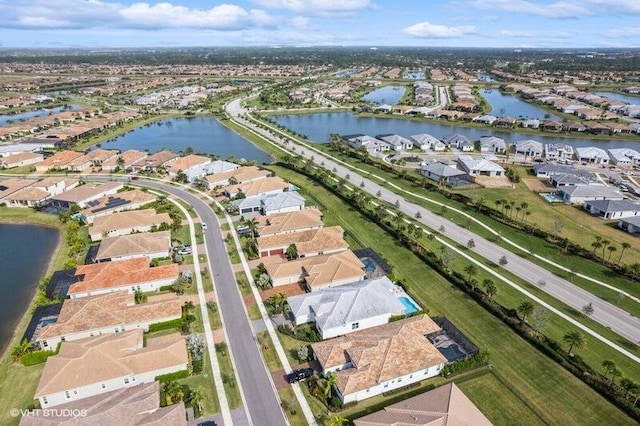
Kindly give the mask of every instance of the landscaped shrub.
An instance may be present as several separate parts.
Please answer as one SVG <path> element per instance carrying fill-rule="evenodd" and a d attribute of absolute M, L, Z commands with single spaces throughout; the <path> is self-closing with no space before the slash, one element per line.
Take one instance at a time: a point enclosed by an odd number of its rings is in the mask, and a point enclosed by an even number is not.
<path fill-rule="evenodd" d="M 187 370 L 181 370 L 179 371 L 158 376 L 155 377 L 155 380 L 160 382 L 163 383 L 181 379 L 186 378 L 190 375 L 189 374 Z"/>
<path fill-rule="evenodd" d="M 203 369 L 203 360 L 201 359 L 199 360 L 193 360 L 192 363 L 192 374 L 195 375 L 202 373 Z"/>
<path fill-rule="evenodd" d="M 180 317 L 177 319 L 171 320 L 163 322 L 152 324 L 149 327 L 149 332 L 154 332 L 162 330 L 175 329 L 180 329 L 182 325 L 183 321 Z"/>
<path fill-rule="evenodd" d="M 56 355 L 56 352 L 52 351 L 44 350 L 35 351 L 29 352 L 23 355 L 20 359 L 21 363 L 26 366 L 30 366 L 40 364 L 45 362 L 49 356 Z"/>

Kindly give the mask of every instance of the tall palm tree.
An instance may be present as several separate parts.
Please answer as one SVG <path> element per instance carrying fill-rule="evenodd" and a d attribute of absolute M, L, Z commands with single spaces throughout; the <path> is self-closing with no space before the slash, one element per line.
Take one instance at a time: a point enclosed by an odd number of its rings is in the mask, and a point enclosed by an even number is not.
<path fill-rule="evenodd" d="M 605 239 L 604 238 L 601 242 L 602 246 L 602 258 L 604 259 L 605 254 L 605 250 L 611 243 L 609 240 Z"/>
<path fill-rule="evenodd" d="M 478 269 L 476 265 L 474 264 L 469 264 L 465 266 L 464 271 L 468 274 L 468 278 L 469 280 L 478 273 Z"/>
<path fill-rule="evenodd" d="M 164 390 L 166 398 L 168 403 L 175 404 L 181 402 L 184 396 L 181 384 L 174 380 L 170 380 L 164 384 Z"/>
<path fill-rule="evenodd" d="M 622 258 L 626 250 L 631 247 L 631 244 L 627 242 L 623 242 L 621 245 L 622 249 L 617 264 L 620 264 Z"/>
<path fill-rule="evenodd" d="M 608 259 L 607 257 L 607 262 L 609 262 L 613 253 L 613 252 L 617 251 L 617 249 L 616 247 L 611 245 L 612 246 L 608 246 L 607 249 L 609 252 Z"/>
<path fill-rule="evenodd" d="M 202 403 L 203 403 L 205 399 L 203 388 L 199 386 L 191 392 L 190 399 L 190 401 L 191 405 L 197 407 L 198 410 L 201 414 L 203 411 Z"/>
<path fill-rule="evenodd" d="M 525 322 L 527 317 L 533 312 L 534 308 L 534 307 L 533 303 L 528 300 L 522 301 L 516 310 L 520 314 L 521 318 L 521 323 Z"/>
<path fill-rule="evenodd" d="M 251 233 L 251 237 L 256 237 L 257 233 L 257 229 L 259 224 L 256 218 L 254 217 L 253 217 L 245 221 L 245 224 L 248 228 Z"/>
<path fill-rule="evenodd" d="M 494 296 L 498 293 L 498 289 L 493 280 L 487 278 L 483 280 L 483 284 L 485 288 L 486 293 L 490 300 L 493 300 Z"/>
<path fill-rule="evenodd" d="M 569 344 L 569 346 L 567 354 L 572 357 L 574 356 L 573 351 L 575 349 L 580 349 L 586 347 L 586 340 L 582 334 L 577 331 L 573 330 L 569 331 L 564 335 L 563 340 L 565 343 Z"/>

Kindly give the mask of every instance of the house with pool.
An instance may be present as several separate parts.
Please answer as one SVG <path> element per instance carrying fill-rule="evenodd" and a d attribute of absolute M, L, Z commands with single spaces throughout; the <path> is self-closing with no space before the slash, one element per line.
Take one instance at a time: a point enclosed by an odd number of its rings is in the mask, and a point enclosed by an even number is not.
<path fill-rule="evenodd" d="M 386 276 L 370 279 L 340 286 L 327 288 L 314 292 L 289 297 L 287 300 L 296 324 L 314 323 L 317 330 L 323 340 L 388 323 L 391 317 L 402 315 L 411 315 L 420 310 L 416 303 L 407 295 L 401 287 L 396 285 Z"/>

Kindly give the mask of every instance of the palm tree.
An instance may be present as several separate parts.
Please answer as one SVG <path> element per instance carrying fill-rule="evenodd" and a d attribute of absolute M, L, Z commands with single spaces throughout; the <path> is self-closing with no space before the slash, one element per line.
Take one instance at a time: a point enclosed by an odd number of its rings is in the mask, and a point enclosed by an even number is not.
<path fill-rule="evenodd" d="M 620 263 L 625 251 L 632 246 L 631 245 L 631 244 L 627 242 L 623 242 L 621 245 L 622 249 L 617 264 L 621 264 Z"/>
<path fill-rule="evenodd" d="M 289 260 L 293 260 L 298 258 L 298 255 L 296 247 L 294 244 L 292 244 L 286 249 L 285 253 L 285 257 Z"/>
<path fill-rule="evenodd" d="M 637 390 L 639 387 L 635 382 L 628 378 L 624 378 L 620 381 L 620 385 L 625 391 L 625 398 L 627 398 L 629 394 Z"/>
<path fill-rule="evenodd" d="M 609 360 L 604 360 L 601 364 L 604 370 L 604 375 L 605 379 L 613 379 L 613 377 L 617 368 L 616 364 L 613 361 Z"/>
<path fill-rule="evenodd" d="M 580 349 L 586 347 L 586 340 L 582 334 L 577 331 L 573 330 L 569 331 L 564 335 L 563 340 L 565 343 L 569 344 L 568 352 L 567 353 L 570 357 L 574 357 L 573 350 L 576 349 Z"/>
<path fill-rule="evenodd" d="M 178 382 L 174 380 L 170 380 L 164 384 L 164 390 L 167 401 L 167 403 L 176 404 L 182 401 L 184 394 L 181 386 Z"/>
<path fill-rule="evenodd" d="M 486 293 L 490 300 L 493 300 L 494 296 L 498 293 L 498 289 L 493 280 L 487 278 L 483 280 L 483 284 L 485 288 Z"/>
<path fill-rule="evenodd" d="M 190 401 L 191 405 L 196 407 L 201 414 L 203 410 L 202 404 L 205 398 L 203 389 L 200 386 L 191 392 L 190 397 Z"/>
<path fill-rule="evenodd" d="M 605 239 L 604 238 L 601 242 L 602 246 L 602 257 L 604 260 L 605 250 L 611 243 L 609 240 Z"/>
<path fill-rule="evenodd" d="M 525 323 L 527 316 L 528 316 L 533 312 L 534 308 L 534 307 L 533 303 L 527 300 L 521 302 L 519 306 L 516 309 L 519 314 L 520 314 L 521 318 L 521 323 Z"/>
<path fill-rule="evenodd" d="M 336 373 L 331 372 L 326 375 L 324 379 L 324 384 L 323 395 L 325 398 L 326 401 L 330 398 L 333 386 L 337 385 L 337 377 Z"/>
<path fill-rule="evenodd" d="M 30 343 L 27 339 L 23 339 L 20 344 L 14 347 L 11 354 L 14 361 L 15 362 L 19 361 L 21 357 L 31 350 L 32 347 L 31 342 Z"/>
<path fill-rule="evenodd" d="M 256 218 L 254 217 L 253 217 L 245 221 L 245 224 L 251 232 L 251 237 L 256 237 L 257 231 L 259 224 Z"/>
<path fill-rule="evenodd" d="M 466 266 L 465 266 L 464 270 L 468 275 L 468 280 L 469 280 L 478 273 L 478 269 L 476 265 L 474 264 L 470 264 Z"/>
<path fill-rule="evenodd" d="M 614 246 L 608 246 L 607 249 L 609 252 L 608 259 L 607 257 L 607 262 L 609 262 L 613 253 L 613 252 L 617 251 L 617 248 Z"/>
<path fill-rule="evenodd" d="M 329 426 L 343 426 L 347 424 L 348 423 L 348 419 L 340 415 L 335 415 L 331 417 L 329 424 Z"/>

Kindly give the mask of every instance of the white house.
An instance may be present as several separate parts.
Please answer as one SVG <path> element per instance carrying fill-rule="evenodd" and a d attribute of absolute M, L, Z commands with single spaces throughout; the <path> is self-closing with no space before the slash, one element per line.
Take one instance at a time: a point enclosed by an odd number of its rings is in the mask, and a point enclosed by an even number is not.
<path fill-rule="evenodd" d="M 148 340 L 144 347 L 142 328 L 137 330 L 89 338 L 63 343 L 58 354 L 48 358 L 35 394 L 42 408 L 49 408 L 120 389 L 151 382 L 158 376 L 187 369 L 188 357 L 184 338 L 177 333 Z"/>
<path fill-rule="evenodd" d="M 155 209 L 147 209 L 143 210 L 136 210 L 124 211 L 101 216 L 95 218 L 92 225 L 89 229 L 89 235 L 92 241 L 99 241 L 106 237 L 113 237 L 134 233 L 148 232 L 154 227 L 158 227 L 163 224 L 170 225 L 172 221 L 168 213 L 157 213 Z"/>
<path fill-rule="evenodd" d="M 237 164 L 221 160 L 217 160 L 209 163 L 197 164 L 190 168 L 184 171 L 189 182 L 193 182 L 199 179 L 204 178 L 209 175 L 218 175 L 239 169 L 241 166 Z"/>
<path fill-rule="evenodd" d="M 297 191 L 289 191 L 268 195 L 261 198 L 260 205 L 260 210 L 263 215 L 267 215 L 279 213 L 284 213 L 302 210 L 305 206 L 305 199 Z"/>
<path fill-rule="evenodd" d="M 389 145 L 391 149 L 396 151 L 405 150 L 409 150 L 413 148 L 413 141 L 402 136 L 394 134 L 382 134 L 380 135 L 376 135 L 376 138 L 383 141 Z"/>
<path fill-rule="evenodd" d="M 338 383 L 333 387 L 343 404 L 362 400 L 436 376 L 446 364 L 447 360 L 427 338 L 426 335 L 440 330 L 439 326 L 425 314 L 355 332 L 332 339 L 312 344 L 313 352 L 321 366 L 323 374 L 336 373 Z"/>
<path fill-rule="evenodd" d="M 337 287 L 323 289 L 316 292 L 303 294 L 289 297 L 287 301 L 297 324 L 313 322 L 323 340 L 376 326 L 387 324 L 391 316 L 404 314 L 406 307 L 400 302 L 399 297 L 407 297 L 400 287 L 393 284 L 385 275 L 378 278 L 370 279 Z"/>
<path fill-rule="evenodd" d="M 540 120 L 536 119 L 526 119 L 521 122 L 521 126 L 524 128 L 527 128 L 538 129 L 540 125 Z"/>
<path fill-rule="evenodd" d="M 609 187 L 596 185 L 570 185 L 561 187 L 558 191 L 558 195 L 565 201 L 574 204 L 581 204 L 591 200 L 623 200 L 624 196 L 619 192 Z"/>
<path fill-rule="evenodd" d="M 497 120 L 497 117 L 492 115 L 482 115 L 473 120 L 479 123 L 491 125 Z"/>
<path fill-rule="evenodd" d="M 550 144 L 544 144 L 545 158 L 548 160 L 553 160 L 551 161 L 560 160 L 571 160 L 574 154 L 574 150 L 572 146 L 566 144 L 560 143 L 554 143 Z"/>
<path fill-rule="evenodd" d="M 595 147 L 577 147 L 575 151 L 576 151 L 576 157 L 578 161 L 583 162 L 598 164 L 608 164 L 609 160 L 609 156 L 603 149 Z"/>
<path fill-rule="evenodd" d="M 65 299 L 61 310 L 54 323 L 47 324 L 40 329 L 34 337 L 37 345 L 42 349 L 55 351 L 59 342 L 67 342 L 91 337 L 138 329 L 148 331 L 150 324 L 158 323 L 180 318 L 182 314 L 182 302 L 177 296 L 169 299 L 150 297 L 146 303 L 135 304 L 134 295 L 124 291 L 78 299 Z"/>
<path fill-rule="evenodd" d="M 541 158 L 544 152 L 543 144 L 534 140 L 528 139 L 530 140 L 522 140 L 515 143 L 514 150 L 516 155 L 525 156 L 523 157 L 533 159 L 537 158 Z"/>
<path fill-rule="evenodd" d="M 619 148 L 615 149 L 609 149 L 608 151 L 611 163 L 620 166 L 632 166 L 640 164 L 640 153 L 634 149 L 624 148 Z"/>
<path fill-rule="evenodd" d="M 618 223 L 618 227 L 631 234 L 636 234 L 640 235 L 640 216 L 635 216 L 621 219 Z"/>
<path fill-rule="evenodd" d="M 427 151 L 433 148 L 437 143 L 441 143 L 440 140 L 429 134 L 423 133 L 421 134 L 412 135 L 409 139 L 413 141 L 414 145 L 419 147 L 423 151 Z"/>
<path fill-rule="evenodd" d="M 590 214 L 595 215 L 607 220 L 613 219 L 617 219 L 640 216 L 640 203 L 635 203 L 628 200 L 589 200 L 584 203 L 584 209 L 588 211 Z"/>
<path fill-rule="evenodd" d="M 457 158 L 457 162 L 461 169 L 471 176 L 486 176 L 495 177 L 504 175 L 505 170 L 498 164 L 490 160 L 483 158 L 475 159 L 467 155 L 459 155 Z"/>
<path fill-rule="evenodd" d="M 498 137 L 492 136 L 482 136 L 480 139 L 481 152 L 504 153 L 506 149 L 506 144 L 504 139 Z"/>

